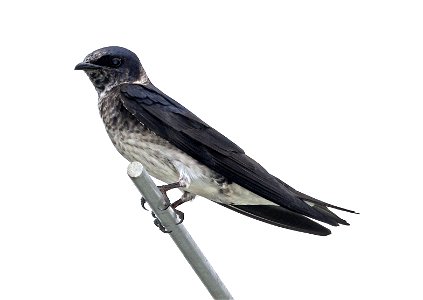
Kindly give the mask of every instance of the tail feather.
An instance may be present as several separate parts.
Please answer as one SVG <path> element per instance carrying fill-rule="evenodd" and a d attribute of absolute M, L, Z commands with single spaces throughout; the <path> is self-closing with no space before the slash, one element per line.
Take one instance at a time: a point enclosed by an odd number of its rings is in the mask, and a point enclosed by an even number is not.
<path fill-rule="evenodd" d="M 242 214 L 261 221 L 277 226 L 292 230 L 323 236 L 329 235 L 332 232 L 327 228 L 302 215 L 286 209 L 280 206 L 272 205 L 229 205 L 218 203 L 218 204 Z"/>
<path fill-rule="evenodd" d="M 315 205 L 314 207 L 317 208 L 320 212 L 324 212 L 322 210 L 326 211 L 325 215 L 330 214 L 335 217 L 342 221 L 341 222 L 337 222 L 345 225 L 349 225 L 346 221 L 339 218 L 338 216 L 328 209 L 329 208 L 337 209 L 338 210 L 356 214 L 360 214 L 358 212 L 330 204 L 317 199 L 301 192 L 296 190 L 278 178 L 274 176 L 274 178 L 288 190 L 293 193 L 299 198 L 307 202 L 309 202 Z M 346 224 L 343 223 L 345 222 Z"/>
<path fill-rule="evenodd" d="M 307 217 L 303 214 L 292 211 L 280 206 L 274 205 L 229 205 L 218 203 L 218 204 L 242 214 L 250 217 L 270 224 L 288 229 L 311 234 L 323 236 L 329 235 L 332 232 L 327 228 L 309 218 L 316 218 L 311 215 Z M 276 177 L 274 177 L 283 187 L 299 199 L 300 199 L 306 203 L 323 218 L 318 218 L 319 220 L 334 226 L 343 225 L 349 225 L 349 223 L 335 214 L 328 208 L 331 208 L 346 212 L 358 214 L 357 212 L 330 204 L 314 198 L 298 191 Z"/>
<path fill-rule="evenodd" d="M 329 217 L 334 220 L 338 223 L 344 225 L 351 225 L 346 221 L 344 220 L 339 217 L 334 213 L 327 208 L 327 207 L 322 205 L 318 205 L 313 203 L 313 207 L 319 211 L 323 214 Z M 306 200 L 306 202 L 308 201 L 310 200 Z"/>

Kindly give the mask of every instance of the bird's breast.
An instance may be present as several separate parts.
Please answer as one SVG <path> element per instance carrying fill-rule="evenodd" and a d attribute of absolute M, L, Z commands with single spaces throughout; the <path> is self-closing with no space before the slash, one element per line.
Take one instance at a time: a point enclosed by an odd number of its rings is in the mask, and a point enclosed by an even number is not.
<path fill-rule="evenodd" d="M 213 177 L 216 177 L 214 172 L 161 137 L 157 135 L 128 112 L 119 100 L 119 95 L 115 95 L 111 94 L 99 99 L 99 110 L 107 132 L 112 142 L 121 155 L 130 161 L 137 161 L 141 162 L 150 174 L 160 180 L 168 183 L 180 180 L 184 175 L 189 182 L 194 184 L 198 181 L 208 180 Z"/>

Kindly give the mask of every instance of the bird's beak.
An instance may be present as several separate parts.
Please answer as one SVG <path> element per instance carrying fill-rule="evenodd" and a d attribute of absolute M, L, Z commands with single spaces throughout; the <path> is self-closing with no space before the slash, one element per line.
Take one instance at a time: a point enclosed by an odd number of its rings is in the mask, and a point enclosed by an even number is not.
<path fill-rule="evenodd" d="M 82 62 L 82 63 L 77 64 L 74 69 L 75 70 L 93 70 L 98 69 L 101 67 L 99 66 L 94 64 Z"/>

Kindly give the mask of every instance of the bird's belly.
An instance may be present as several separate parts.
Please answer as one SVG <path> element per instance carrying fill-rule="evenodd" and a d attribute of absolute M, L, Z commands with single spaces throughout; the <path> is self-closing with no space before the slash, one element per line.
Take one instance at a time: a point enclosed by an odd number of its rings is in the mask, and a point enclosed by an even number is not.
<path fill-rule="evenodd" d="M 172 158 L 175 154 L 166 143 L 163 139 L 151 133 L 142 134 L 138 133 L 133 133 L 118 131 L 107 131 L 117 151 L 129 161 L 139 161 L 152 176 L 164 182 L 169 183 L 178 181 L 179 175 L 176 169 L 171 162 Z"/>
<path fill-rule="evenodd" d="M 143 164 L 148 173 L 159 180 L 168 183 L 178 182 L 181 178 L 189 181 L 187 188 L 182 189 L 196 195 L 218 202 L 226 204 L 247 204 L 251 205 L 264 204 L 274 204 L 260 197 L 235 183 L 228 183 L 221 175 L 202 164 L 195 159 L 178 149 L 167 141 L 151 132 L 133 133 L 125 132 L 117 130 L 108 130 L 108 133 L 116 149 L 129 161 L 137 161 Z"/>

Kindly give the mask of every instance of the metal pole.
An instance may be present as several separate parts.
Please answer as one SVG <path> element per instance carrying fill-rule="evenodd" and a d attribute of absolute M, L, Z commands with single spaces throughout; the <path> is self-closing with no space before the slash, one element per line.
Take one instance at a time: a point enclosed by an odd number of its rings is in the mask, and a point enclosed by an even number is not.
<path fill-rule="evenodd" d="M 140 162 L 132 162 L 128 167 L 128 174 L 140 192 L 144 197 L 152 210 L 158 219 L 167 231 L 171 231 L 169 234 L 184 256 L 208 290 L 211 295 L 214 299 L 233 299 L 231 295 L 217 274 L 185 228 L 183 224 L 176 225 L 178 218 L 174 211 L 171 207 L 165 210 L 158 209 L 163 206 L 163 196 Z"/>

